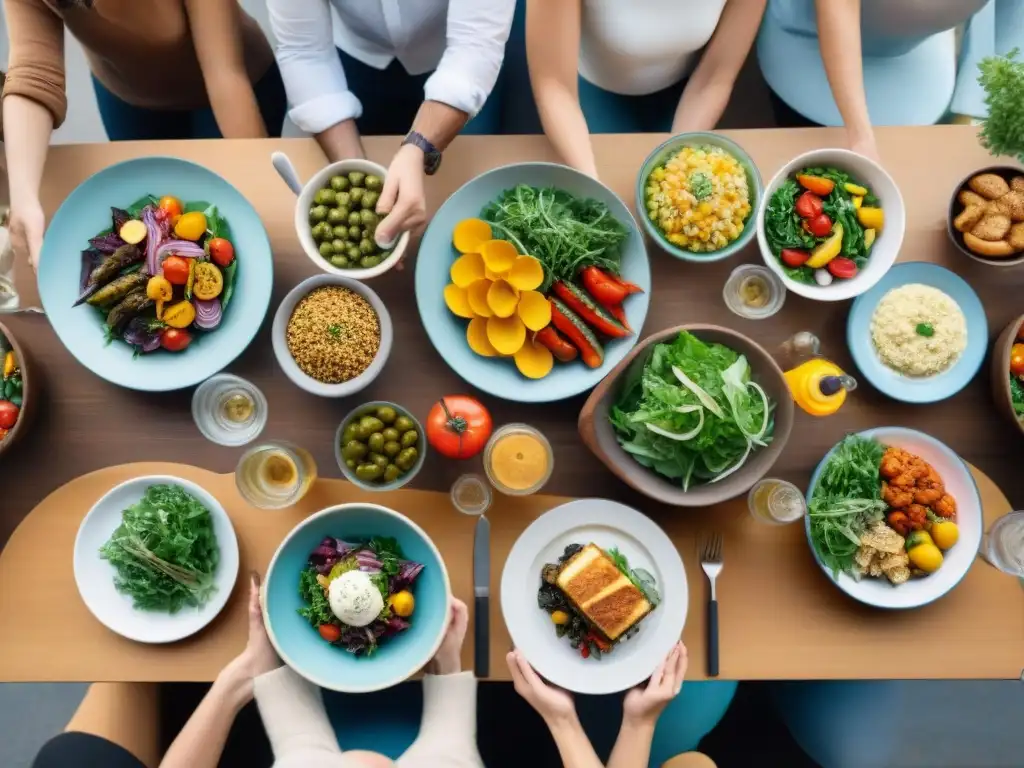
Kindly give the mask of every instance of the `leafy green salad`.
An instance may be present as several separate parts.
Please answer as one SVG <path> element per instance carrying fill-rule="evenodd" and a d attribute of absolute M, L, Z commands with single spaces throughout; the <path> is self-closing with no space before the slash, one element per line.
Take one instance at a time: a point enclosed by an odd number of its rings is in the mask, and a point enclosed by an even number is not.
<path fill-rule="evenodd" d="M 1009 378 L 1010 382 L 1010 390 L 1012 405 L 1015 413 L 1019 419 L 1024 420 L 1024 385 L 1018 376 L 1011 373 Z"/>
<path fill-rule="evenodd" d="M 648 359 L 641 365 L 634 365 L 628 374 L 618 400 L 611 409 L 610 418 L 620 445 L 640 464 L 671 480 L 679 481 L 685 491 L 695 483 L 715 483 L 741 468 L 753 451 L 768 444 L 772 438 L 774 405 L 762 387 L 752 379 L 749 363 L 744 356 L 721 344 L 704 342 L 685 330 L 672 340 L 655 345 Z"/>
<path fill-rule="evenodd" d="M 197 499 L 177 485 L 160 484 L 149 486 L 140 500 L 123 511 L 121 523 L 99 552 L 115 569 L 114 586 L 121 592 L 131 596 L 137 609 L 175 613 L 187 606 L 200 607 L 207 602 L 215 590 L 214 575 L 221 557 L 210 511 Z"/>

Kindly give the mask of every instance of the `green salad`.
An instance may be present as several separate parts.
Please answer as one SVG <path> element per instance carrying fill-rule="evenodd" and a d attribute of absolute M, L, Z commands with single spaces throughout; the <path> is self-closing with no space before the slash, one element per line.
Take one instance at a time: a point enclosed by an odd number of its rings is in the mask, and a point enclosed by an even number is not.
<path fill-rule="evenodd" d="M 672 340 L 655 345 L 646 362 L 631 369 L 609 417 L 621 446 L 640 464 L 671 480 L 678 481 L 686 491 L 694 483 L 716 483 L 741 468 L 753 451 L 768 444 L 772 438 L 774 405 L 762 387 L 752 379 L 749 363 L 744 356 L 721 344 L 704 342 L 685 330 Z"/>
<path fill-rule="evenodd" d="M 100 550 L 100 555 L 115 567 L 114 583 L 118 591 L 131 596 L 137 609 L 175 613 L 186 606 L 203 606 L 215 591 L 214 574 L 221 558 L 210 512 L 198 499 L 176 485 L 159 484 L 147 487 L 143 498 L 123 511 L 121 524 Z"/>
<path fill-rule="evenodd" d="M 1010 391 L 1013 408 L 1015 413 L 1020 420 L 1024 420 L 1024 385 L 1018 376 L 1011 373 L 1009 378 L 1010 380 Z"/>

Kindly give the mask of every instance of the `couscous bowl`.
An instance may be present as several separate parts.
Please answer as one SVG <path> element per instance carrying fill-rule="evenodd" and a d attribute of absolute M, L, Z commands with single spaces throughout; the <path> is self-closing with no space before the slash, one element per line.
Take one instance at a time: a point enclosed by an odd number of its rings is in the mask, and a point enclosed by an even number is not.
<path fill-rule="evenodd" d="M 715 134 L 691 133 L 674 137 L 657 148 L 644 162 L 637 184 L 636 208 L 649 235 L 677 258 L 693 261 L 714 261 L 728 258 L 750 242 L 754 234 L 753 215 L 760 201 L 762 186 L 760 175 L 749 156 L 733 142 Z"/>

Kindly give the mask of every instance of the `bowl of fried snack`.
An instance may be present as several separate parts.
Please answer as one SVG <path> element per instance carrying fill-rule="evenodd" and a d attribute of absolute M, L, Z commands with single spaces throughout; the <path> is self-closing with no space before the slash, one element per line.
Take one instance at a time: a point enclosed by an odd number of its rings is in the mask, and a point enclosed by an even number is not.
<path fill-rule="evenodd" d="M 988 265 L 1009 266 L 1024 263 L 1024 169 L 1006 166 L 994 166 L 972 173 L 958 184 L 951 200 L 948 218 L 948 230 L 950 238 L 960 251 L 974 260 Z"/>

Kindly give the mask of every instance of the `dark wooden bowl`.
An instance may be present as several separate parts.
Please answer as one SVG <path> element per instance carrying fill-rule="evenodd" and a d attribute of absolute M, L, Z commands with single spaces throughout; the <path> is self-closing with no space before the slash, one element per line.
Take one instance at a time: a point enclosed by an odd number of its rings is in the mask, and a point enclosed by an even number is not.
<path fill-rule="evenodd" d="M 990 166 L 973 171 L 965 176 L 956 186 L 951 196 L 947 217 L 947 232 L 951 241 L 962 254 L 975 261 L 989 266 L 1006 267 L 1018 265 L 1024 262 L 1024 252 L 1005 258 L 993 258 L 974 253 L 965 245 L 963 235 L 953 224 L 954 220 L 965 208 L 958 198 L 961 191 L 968 188 L 968 181 L 979 174 L 992 173 L 1004 178 L 1008 184 L 1013 177 L 1024 175 L 1024 169 L 1011 166 Z"/>
<path fill-rule="evenodd" d="M 782 371 L 768 352 L 754 341 L 735 331 L 716 325 L 690 324 L 670 328 L 653 334 L 642 341 L 598 384 L 582 408 L 578 423 L 579 432 L 585 444 L 610 470 L 631 487 L 653 499 L 669 505 L 689 507 L 710 506 L 742 495 L 769 471 L 783 451 L 790 434 L 794 419 L 794 404 Z M 751 367 L 753 377 L 775 403 L 773 438 L 769 445 L 754 452 L 740 469 L 719 482 L 693 486 L 685 492 L 681 486 L 640 465 L 620 446 L 608 417 L 610 409 L 619 395 L 620 381 L 633 364 L 644 365 L 656 344 L 673 337 L 685 329 L 704 341 L 724 344 L 746 357 Z"/>
<path fill-rule="evenodd" d="M 993 398 L 998 411 L 1007 419 L 1011 421 L 1022 434 L 1024 434 L 1024 425 L 1014 412 L 1010 390 L 1010 367 L 1011 351 L 1017 337 L 1017 332 L 1024 320 L 1024 314 L 1013 319 L 1002 332 L 994 344 L 991 359 L 991 382 Z"/>
<path fill-rule="evenodd" d="M 19 417 L 14 427 L 0 443 L 0 457 L 17 442 L 20 437 L 28 432 L 37 407 L 40 385 L 26 348 L 18 342 L 7 326 L 0 322 L 0 335 L 7 340 L 9 346 L 14 350 L 22 376 L 23 386 L 23 402 Z"/>

